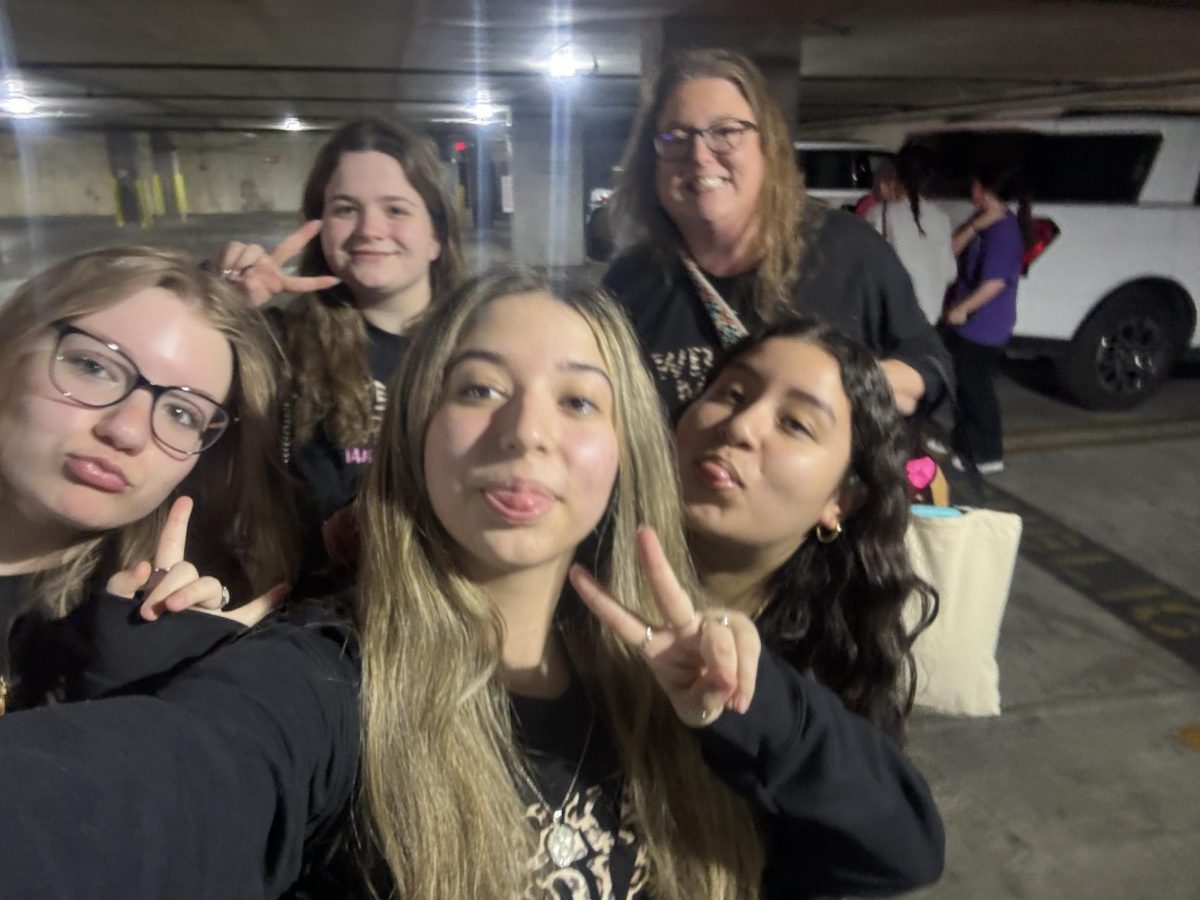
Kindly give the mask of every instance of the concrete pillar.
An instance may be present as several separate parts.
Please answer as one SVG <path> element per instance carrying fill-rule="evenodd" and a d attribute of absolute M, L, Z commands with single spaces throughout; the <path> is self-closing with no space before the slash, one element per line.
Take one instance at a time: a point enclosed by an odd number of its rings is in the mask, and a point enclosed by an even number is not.
<path fill-rule="evenodd" d="M 129 222 L 139 223 L 143 220 L 138 187 L 138 150 L 136 136 L 129 132 L 106 132 L 105 141 L 109 164 L 112 173 L 116 212 L 116 219 L 118 226 L 123 227 Z"/>
<path fill-rule="evenodd" d="M 511 130 L 514 207 L 512 226 L 512 254 L 515 261 L 530 265 L 569 266 L 584 262 L 583 226 L 584 198 L 582 121 L 567 89 L 555 91 L 550 114 L 515 111 Z"/>
<path fill-rule="evenodd" d="M 760 68 L 794 135 L 796 131 L 800 105 L 801 27 L 793 21 L 772 27 L 749 22 L 693 18 L 673 18 L 647 23 L 642 31 L 642 87 L 643 97 L 648 93 L 661 63 L 673 54 L 687 49 L 720 48 L 735 50 L 747 56 Z"/>
<path fill-rule="evenodd" d="M 151 132 L 150 137 L 150 148 L 152 159 L 152 190 L 155 198 L 157 215 L 186 220 L 187 212 L 186 193 L 177 150 L 169 135 L 163 132 Z"/>

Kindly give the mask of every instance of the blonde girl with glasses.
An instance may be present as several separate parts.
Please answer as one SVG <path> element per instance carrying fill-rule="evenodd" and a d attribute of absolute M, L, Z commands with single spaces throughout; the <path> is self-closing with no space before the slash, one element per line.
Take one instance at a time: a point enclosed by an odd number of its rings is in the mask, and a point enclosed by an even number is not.
<path fill-rule="evenodd" d="M 146 615 L 197 605 L 213 609 L 261 595 L 294 573 L 296 545 L 282 471 L 272 460 L 275 357 L 261 317 L 247 309 L 235 289 L 175 252 L 127 246 L 86 253 L 61 263 L 25 283 L 0 309 L 0 626 L 4 707 L 10 710 L 62 695 L 72 656 L 58 637 L 59 622 L 120 570 L 131 570 L 121 587 L 145 588 Z M 171 509 L 191 532 L 190 568 L 164 572 L 185 560 L 182 554 L 160 546 Z"/>

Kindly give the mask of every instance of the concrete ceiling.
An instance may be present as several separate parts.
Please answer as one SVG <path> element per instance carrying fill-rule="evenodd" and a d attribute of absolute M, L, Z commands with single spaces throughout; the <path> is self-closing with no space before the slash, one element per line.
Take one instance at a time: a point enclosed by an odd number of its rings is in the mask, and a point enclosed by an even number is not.
<path fill-rule="evenodd" d="M 39 101 L 39 113 L 67 126 L 191 129 L 268 129 L 290 115 L 319 127 L 362 114 L 401 115 L 428 123 L 469 119 L 467 108 L 479 87 L 489 91 L 493 103 L 518 110 L 548 106 L 552 90 L 544 68 L 554 49 L 567 45 L 589 70 L 572 81 L 583 108 L 593 115 L 627 116 L 637 104 L 642 47 L 658 35 L 691 32 L 765 56 L 798 58 L 802 77 L 800 123 L 806 132 L 849 130 L 863 125 L 1004 111 L 1110 107 L 1200 110 L 1200 3 L 1165 0 L 826 0 L 687 2 L 683 0 L 558 0 L 158 0 L 6 0 L 8 27 L 0 31 L 4 67 L 12 87 Z"/>

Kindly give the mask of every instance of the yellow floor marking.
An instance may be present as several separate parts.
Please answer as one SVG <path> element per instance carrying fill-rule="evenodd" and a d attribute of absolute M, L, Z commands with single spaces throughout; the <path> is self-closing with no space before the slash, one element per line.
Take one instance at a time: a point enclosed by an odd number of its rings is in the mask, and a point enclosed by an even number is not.
<path fill-rule="evenodd" d="M 1178 736 L 1181 742 L 1189 749 L 1195 751 L 1200 752 L 1200 722 L 1196 722 L 1188 725 L 1179 730 Z"/>

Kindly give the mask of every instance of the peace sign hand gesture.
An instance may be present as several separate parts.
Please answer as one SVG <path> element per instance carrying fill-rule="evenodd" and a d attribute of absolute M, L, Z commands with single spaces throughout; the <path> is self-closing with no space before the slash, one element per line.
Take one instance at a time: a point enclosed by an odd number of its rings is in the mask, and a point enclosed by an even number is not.
<path fill-rule="evenodd" d="M 306 293 L 327 289 L 341 282 L 336 276 L 293 276 L 284 274 L 282 266 L 303 249 L 321 231 L 322 221 L 314 218 L 284 239 L 270 254 L 261 245 L 230 242 L 213 258 L 212 265 L 227 280 L 240 285 L 254 306 L 261 306 L 281 292 Z"/>
<path fill-rule="evenodd" d="M 234 610 L 223 612 L 230 599 L 228 590 L 214 577 L 200 575 L 193 565 L 185 561 L 186 533 L 193 506 L 191 498 L 181 496 L 173 504 L 157 544 L 153 562 L 143 561 L 112 576 L 105 587 L 113 595 L 133 599 L 139 591 L 144 595 L 139 612 L 145 620 L 154 621 L 163 613 L 195 609 L 229 618 L 249 627 L 259 622 L 283 600 L 288 588 L 286 584 L 276 585 L 261 596 Z"/>
<path fill-rule="evenodd" d="M 572 567 L 569 578 L 583 601 L 613 634 L 629 646 L 638 648 L 681 721 L 691 727 L 707 727 L 727 708 L 743 714 L 753 700 L 761 643 L 756 627 L 749 617 L 737 611 L 716 609 L 697 613 L 688 594 L 682 589 L 663 552 L 654 530 L 645 526 L 637 531 L 638 554 L 664 625 L 652 626 L 613 597 L 579 564 Z"/>

